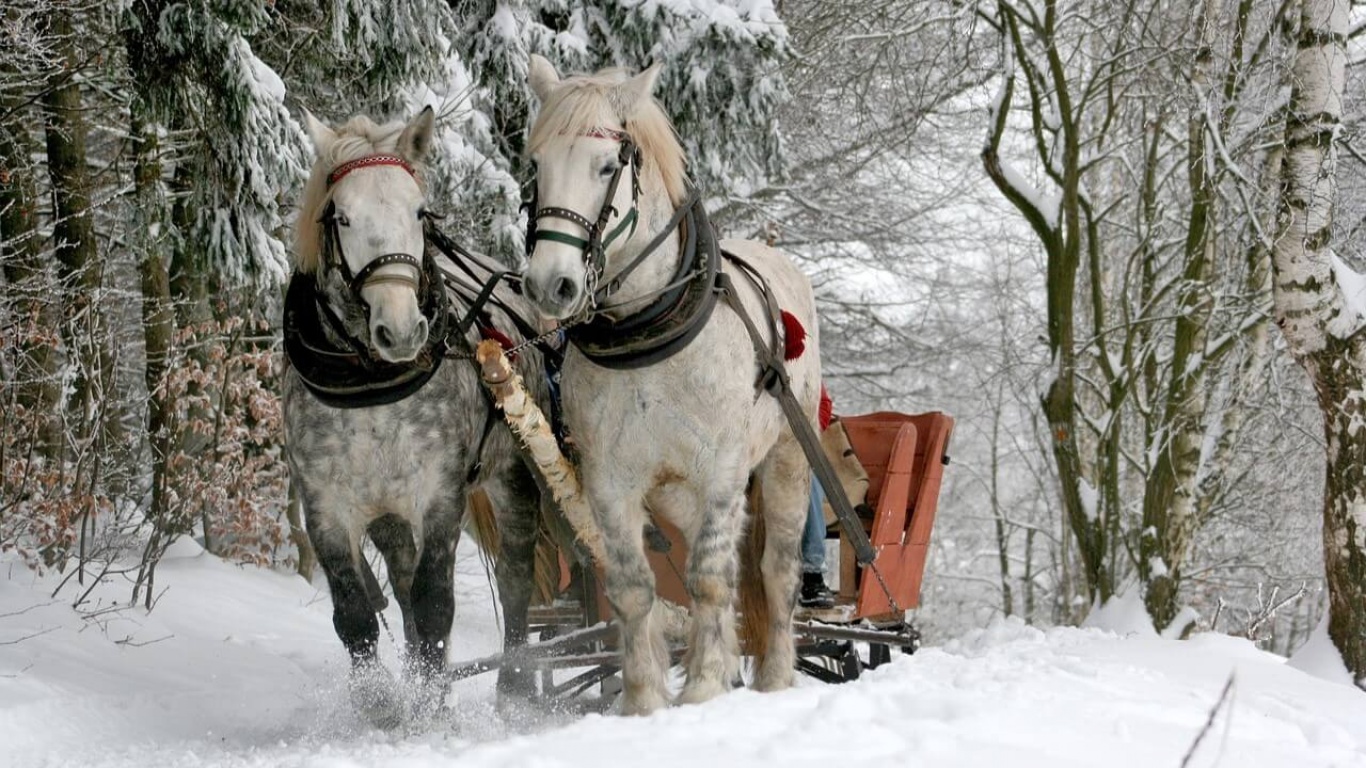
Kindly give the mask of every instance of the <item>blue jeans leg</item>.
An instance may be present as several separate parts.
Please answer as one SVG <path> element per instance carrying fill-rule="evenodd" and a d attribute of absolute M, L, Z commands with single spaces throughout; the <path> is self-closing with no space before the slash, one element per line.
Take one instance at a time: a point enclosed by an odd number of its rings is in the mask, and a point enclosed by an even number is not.
<path fill-rule="evenodd" d="M 802 569 L 804 573 L 823 573 L 825 560 L 825 545 L 826 527 L 823 510 L 825 494 L 819 481 L 813 476 L 811 480 L 811 486 L 808 515 L 803 534 L 801 550 L 802 560 Z"/>

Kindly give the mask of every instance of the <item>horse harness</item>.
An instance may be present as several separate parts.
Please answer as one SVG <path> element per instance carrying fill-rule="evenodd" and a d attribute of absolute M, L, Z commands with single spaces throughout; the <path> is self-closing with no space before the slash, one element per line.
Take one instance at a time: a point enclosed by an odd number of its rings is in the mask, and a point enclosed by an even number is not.
<path fill-rule="evenodd" d="M 635 232 L 639 217 L 638 206 L 640 192 L 639 171 L 641 151 L 627 132 L 604 128 L 599 128 L 588 132 L 585 136 L 613 140 L 619 142 L 618 163 L 609 181 L 604 203 L 594 221 L 573 210 L 554 206 L 539 207 L 536 185 L 532 184 L 532 196 L 528 205 L 527 234 L 525 240 L 526 254 L 530 256 L 538 240 L 548 240 L 562 243 L 580 249 L 587 265 L 587 285 L 593 307 L 608 292 L 615 291 L 615 287 L 599 289 L 597 284 L 605 268 L 605 249 L 625 233 L 628 240 Z M 632 205 L 618 225 L 604 235 L 608 222 L 617 212 L 612 204 L 621 181 L 623 171 L 629 167 L 631 171 Z M 544 218 L 557 218 L 569 221 L 584 229 L 588 235 L 587 239 L 552 230 L 541 230 L 537 223 Z M 618 274 L 613 283 L 617 286 L 635 268 L 652 249 L 647 248 L 639 257 Z M 676 222 L 664 228 L 665 237 L 676 226 Z"/>
<path fill-rule="evenodd" d="M 375 357 L 365 344 L 351 335 L 319 289 L 317 275 L 297 273 L 291 278 L 285 301 L 284 336 L 286 356 L 309 391 L 327 405 L 339 408 L 371 407 L 397 402 L 417 392 L 434 376 L 445 358 L 470 356 L 469 350 L 452 351 L 468 345 L 463 337 L 475 323 L 488 334 L 494 328 L 486 307 L 491 303 L 505 310 L 528 339 L 536 335 L 528 323 L 492 296 L 497 283 L 508 278 L 511 272 L 480 263 L 492 275 L 485 281 L 477 277 L 465 260 L 475 258 L 429 224 L 432 217 L 424 213 L 424 248 L 421 258 L 408 253 L 384 253 L 353 273 L 342 251 L 334 205 L 329 201 L 319 220 L 324 226 L 321 270 L 337 269 L 357 304 L 369 315 L 370 309 L 361 292 L 365 286 L 392 281 L 413 287 L 429 327 L 428 340 L 411 362 L 393 363 Z M 328 174 L 329 187 L 354 170 L 382 165 L 397 166 L 416 176 L 413 166 L 397 155 L 375 154 L 340 165 Z M 435 246 L 483 286 L 473 292 L 439 266 L 430 246 Z M 377 273 L 380 268 L 396 264 L 411 266 L 416 275 Z M 461 298 L 467 309 L 457 318 L 452 312 L 448 290 Z"/>
<path fill-rule="evenodd" d="M 364 286 L 393 281 L 413 287 L 430 328 L 427 341 L 412 361 L 395 364 L 378 358 L 346 329 L 318 287 L 316 275 L 297 273 L 292 277 L 286 295 L 284 315 L 284 340 L 286 357 L 307 389 L 320 401 L 335 408 L 363 408 L 396 403 L 416 393 L 432 379 L 445 358 L 474 358 L 465 334 L 476 325 L 483 337 L 497 339 L 511 354 L 535 343 L 546 356 L 558 355 L 523 317 L 493 294 L 498 283 L 515 278 L 512 272 L 474 256 L 431 224 L 434 216 L 424 213 L 424 247 L 421 259 L 406 253 L 382 254 L 353 275 L 342 251 L 333 204 L 329 203 L 319 220 L 324 224 L 322 269 L 336 269 L 368 317 L 370 309 L 362 294 Z M 394 165 L 416 175 L 410 164 L 395 155 L 370 155 L 337 167 L 328 176 L 329 187 L 353 170 L 380 165 Z M 484 424 L 467 479 L 471 483 L 482 469 L 482 450 L 497 421 L 491 395 L 481 387 L 487 407 Z M 495 327 L 488 308 L 492 305 L 504 311 L 526 341 L 516 345 Z M 433 248 L 445 255 L 480 288 L 474 289 L 440 266 L 432 252 Z M 410 265 L 416 270 L 416 278 L 400 274 L 375 274 L 380 267 L 395 264 Z M 458 318 L 452 311 L 450 295 L 458 296 L 467 309 Z M 490 275 L 485 280 L 474 271 L 475 263 Z"/>
<path fill-rule="evenodd" d="M 753 346 L 759 369 L 754 388 L 775 397 L 853 546 L 858 563 L 871 569 L 894 610 L 901 610 L 874 561 L 877 556 L 812 427 L 793 394 L 784 362 L 781 311 L 771 288 L 759 271 L 738 255 L 722 250 L 695 189 L 677 209 L 667 225 L 622 269 L 602 286 L 606 248 L 629 227 L 633 234 L 638 216 L 640 152 L 626 131 L 598 129 L 586 135 L 620 141 L 619 164 L 610 181 L 604 203 L 595 220 L 564 207 L 537 208 L 534 196 L 529 214 L 527 245 L 529 256 L 537 240 L 553 240 L 581 249 L 590 293 L 588 314 L 566 328 L 567 337 L 589 361 L 618 371 L 644 367 L 662 361 L 686 347 L 705 326 L 719 297 L 740 317 Z M 612 318 L 606 313 L 628 303 L 605 304 L 626 278 L 676 230 L 680 230 L 680 260 L 673 278 L 662 288 L 629 303 L 650 301 L 650 305 L 622 318 Z M 720 268 L 721 258 L 729 262 L 762 299 L 769 341 L 765 341 L 756 323 L 743 306 L 731 276 Z M 612 204 L 623 170 L 629 166 L 632 174 L 632 209 L 605 238 L 603 232 L 616 211 Z M 538 230 L 536 222 L 543 218 L 563 218 L 586 229 L 587 240 L 560 232 Z"/>
<path fill-rule="evenodd" d="M 324 227 L 320 270 L 336 270 L 368 318 L 370 309 L 361 291 L 373 281 L 399 282 L 413 287 L 430 328 L 427 342 L 410 363 L 392 363 L 376 358 L 365 345 L 349 333 L 319 289 L 318 275 L 295 272 L 288 285 L 284 309 L 284 344 L 287 359 L 309 391 L 327 405 L 340 408 L 368 407 L 398 402 L 419 390 L 436 372 L 444 356 L 447 307 L 445 291 L 433 290 L 435 262 L 405 253 L 385 253 L 364 266 L 358 274 L 353 274 L 342 250 L 335 205 L 330 199 L 318 220 Z M 415 176 L 415 171 L 406 160 L 395 155 L 373 154 L 339 165 L 327 175 L 328 188 L 355 170 L 383 165 L 399 167 Z M 405 275 L 375 275 L 379 268 L 396 264 L 413 266 L 418 278 Z"/>

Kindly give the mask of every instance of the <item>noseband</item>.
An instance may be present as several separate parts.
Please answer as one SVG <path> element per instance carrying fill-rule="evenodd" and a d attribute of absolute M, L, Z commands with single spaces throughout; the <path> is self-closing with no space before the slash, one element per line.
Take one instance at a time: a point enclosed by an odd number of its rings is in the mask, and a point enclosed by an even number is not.
<path fill-rule="evenodd" d="M 359 272 L 353 273 L 343 253 L 334 203 L 329 201 L 319 220 L 324 226 L 323 261 L 325 267 L 335 267 L 340 271 L 352 293 L 368 315 L 371 308 L 362 296 L 362 290 L 368 285 L 395 283 L 412 287 L 420 301 L 430 287 L 422 261 L 410 254 L 398 252 L 380 255 L 366 264 Z M 328 174 L 327 183 L 329 189 L 351 172 L 365 168 L 380 166 L 393 166 L 401 168 L 417 179 L 416 171 L 408 161 L 396 155 L 374 153 L 339 165 Z M 394 274 L 376 275 L 377 270 L 393 264 L 412 266 L 413 274 Z"/>
<path fill-rule="evenodd" d="M 595 221 L 571 209 L 553 206 L 539 207 L 537 189 L 533 186 L 526 242 L 526 251 L 528 259 L 539 239 L 568 244 L 581 252 L 586 268 L 586 281 L 591 303 L 595 304 L 611 291 L 605 291 L 600 295 L 596 288 L 605 268 L 605 249 L 625 232 L 628 238 L 634 234 L 638 219 L 638 203 L 640 191 L 639 173 L 640 151 L 627 132 L 599 127 L 583 135 L 588 137 L 609 139 L 619 142 L 618 165 L 610 180 L 605 199 Z M 618 213 L 613 203 L 623 172 L 628 166 L 631 170 L 632 199 L 631 208 L 622 218 L 620 223 L 604 236 L 604 232 L 610 219 Z M 539 229 L 538 222 L 544 218 L 557 218 L 569 221 L 585 230 L 588 235 L 587 239 L 556 231 Z M 620 284 L 620 277 L 613 283 Z"/>

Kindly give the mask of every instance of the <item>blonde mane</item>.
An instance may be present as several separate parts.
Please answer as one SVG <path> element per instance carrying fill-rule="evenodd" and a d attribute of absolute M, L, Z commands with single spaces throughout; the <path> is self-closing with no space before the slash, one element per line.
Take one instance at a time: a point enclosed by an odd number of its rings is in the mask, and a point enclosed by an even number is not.
<path fill-rule="evenodd" d="M 315 273 L 321 264 L 323 225 L 318 219 L 331 199 L 331 190 L 326 182 L 328 174 L 340 164 L 372 154 L 396 152 L 398 140 L 406 125 L 401 120 L 379 125 L 366 116 L 356 116 L 340 127 L 335 129 L 336 139 L 329 147 L 320 148 L 303 193 L 295 226 L 295 267 L 301 273 Z M 422 185 L 422 167 L 411 158 L 405 158 L 413 165 L 418 184 Z"/>
<path fill-rule="evenodd" d="M 642 156 L 641 173 L 646 180 L 657 177 L 674 206 L 682 205 L 687 196 L 686 160 L 673 125 L 656 99 L 648 95 L 641 104 L 631 105 L 617 103 L 615 88 L 628 78 L 624 69 L 603 69 L 594 75 L 574 75 L 561 81 L 545 101 L 532 128 L 528 144 L 528 151 L 537 152 L 557 136 L 585 134 L 595 129 L 611 128 L 619 122 L 639 148 Z M 630 117 L 624 117 L 628 109 L 632 110 Z"/>

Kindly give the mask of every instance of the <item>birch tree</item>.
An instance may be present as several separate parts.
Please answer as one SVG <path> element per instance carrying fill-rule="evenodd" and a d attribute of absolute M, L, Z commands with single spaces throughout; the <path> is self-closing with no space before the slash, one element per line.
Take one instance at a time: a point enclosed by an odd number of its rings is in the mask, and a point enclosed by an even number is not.
<path fill-rule="evenodd" d="M 1266 127 L 1259 119 L 1268 60 L 1276 53 L 1280 15 L 1245 0 L 1228 9 L 1216 0 L 1196 4 L 1003 2 L 983 12 L 1002 45 L 1000 90 L 991 109 L 982 160 L 987 176 L 1030 226 L 1046 255 L 1049 374 L 1039 401 L 1047 422 L 1062 502 L 1093 603 L 1106 602 L 1135 574 L 1156 627 L 1165 628 L 1177 617 L 1179 584 L 1194 535 L 1218 507 L 1238 438 L 1240 398 L 1258 379 L 1267 352 L 1264 295 L 1268 255 L 1250 213 L 1259 188 L 1251 179 Z"/>
<path fill-rule="evenodd" d="M 1284 125 L 1284 159 L 1274 245 L 1274 290 L 1276 323 L 1311 380 L 1322 412 L 1327 461 L 1324 481 L 1323 539 L 1329 603 L 1328 634 L 1357 685 L 1366 689 L 1366 430 L 1361 429 L 1366 407 L 1366 307 L 1362 302 L 1362 278 L 1336 256 L 1333 246 L 1333 218 L 1337 191 L 1338 139 L 1342 126 L 1350 0 L 1301 0 L 1290 99 Z"/>

